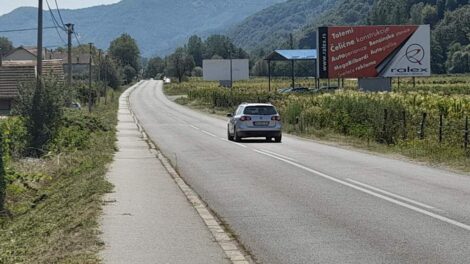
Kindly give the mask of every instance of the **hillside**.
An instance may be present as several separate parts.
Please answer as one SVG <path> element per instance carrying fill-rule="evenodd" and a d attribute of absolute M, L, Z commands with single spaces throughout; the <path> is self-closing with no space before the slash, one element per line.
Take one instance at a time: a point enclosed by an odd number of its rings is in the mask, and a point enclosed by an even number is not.
<path fill-rule="evenodd" d="M 432 29 L 432 65 L 434 73 L 457 73 L 470 72 L 470 65 L 467 60 L 470 56 L 470 5 L 468 0 L 338 0 L 321 1 L 308 0 L 290 0 L 267 8 L 249 17 L 228 32 L 235 43 L 251 52 L 252 58 L 256 60 L 261 58 L 267 52 L 276 48 L 288 48 L 289 38 L 289 33 L 294 33 L 295 46 L 299 48 L 315 48 L 316 32 L 318 26 L 329 25 L 346 25 L 369 24 L 381 25 L 388 24 L 430 24 Z"/>
<path fill-rule="evenodd" d="M 253 51 L 262 47 L 264 49 L 271 49 L 281 47 L 289 38 L 289 34 L 304 27 L 306 25 L 314 22 L 320 16 L 335 6 L 338 0 L 289 0 L 289 1 L 277 4 L 267 8 L 245 19 L 243 22 L 229 30 L 228 34 L 234 41 L 234 43 L 249 51 Z"/>
<path fill-rule="evenodd" d="M 245 18 L 275 3 L 283 2 L 285 0 L 239 0 L 235 1 L 217 0 L 175 0 L 171 1 L 161 0 L 124 0 L 116 4 L 75 10 L 61 10 L 65 23 L 70 22 L 76 24 L 76 28 L 80 35 L 81 43 L 93 42 L 101 48 L 106 48 L 110 41 L 126 31 L 137 40 L 144 56 L 148 56 L 156 54 L 166 54 L 174 50 L 177 45 L 183 43 L 190 35 L 197 34 L 204 36 L 213 33 L 220 32 L 240 22 Z M 8 14 L 0 16 L 0 30 L 27 28 L 32 28 L 36 27 L 37 8 L 20 8 Z M 15 45 L 35 45 L 35 33 L 31 32 L 7 33 L 2 34 L 13 41 Z M 62 45 L 62 41 L 58 37 L 55 30 L 45 30 L 45 46 L 53 46 Z M 45 12 L 45 26 L 52 26 L 49 12 Z"/>

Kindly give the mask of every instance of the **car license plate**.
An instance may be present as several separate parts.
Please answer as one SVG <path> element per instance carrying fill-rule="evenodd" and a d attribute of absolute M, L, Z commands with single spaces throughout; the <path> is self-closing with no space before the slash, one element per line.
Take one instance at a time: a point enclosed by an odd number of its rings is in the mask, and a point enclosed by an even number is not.
<path fill-rule="evenodd" d="M 269 122 L 267 121 L 258 121 L 254 122 L 254 125 L 257 126 L 268 126 L 269 124 Z"/>

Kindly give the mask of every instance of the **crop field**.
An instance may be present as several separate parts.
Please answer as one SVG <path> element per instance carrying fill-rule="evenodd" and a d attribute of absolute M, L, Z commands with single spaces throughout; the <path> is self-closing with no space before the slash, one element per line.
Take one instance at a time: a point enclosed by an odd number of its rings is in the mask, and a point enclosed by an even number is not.
<path fill-rule="evenodd" d="M 429 78 L 402 78 L 393 82 L 393 93 L 366 93 L 357 91 L 355 80 L 345 80 L 343 88 L 332 92 L 313 94 L 281 94 L 274 91 L 281 88 L 290 86 L 291 79 L 273 79 L 271 93 L 268 89 L 267 78 L 257 78 L 246 81 L 234 82 L 234 89 L 220 88 L 217 82 L 206 82 L 196 78 L 180 84 L 171 84 L 165 88 L 167 95 L 187 94 L 186 103 L 227 111 L 231 111 L 241 102 L 271 102 L 277 107 L 282 116 L 286 132 L 308 137 L 338 140 L 339 137 L 362 142 L 359 146 L 380 145 L 380 149 L 400 153 L 410 157 L 440 164 L 444 164 L 466 170 L 470 169 L 470 143 L 469 134 L 470 100 L 470 76 L 438 76 Z M 299 79 L 295 82 L 305 87 L 311 87 L 316 83 L 309 79 Z M 343 83 L 343 81 L 332 80 L 330 84 Z M 326 85 L 325 81 L 320 85 Z"/>

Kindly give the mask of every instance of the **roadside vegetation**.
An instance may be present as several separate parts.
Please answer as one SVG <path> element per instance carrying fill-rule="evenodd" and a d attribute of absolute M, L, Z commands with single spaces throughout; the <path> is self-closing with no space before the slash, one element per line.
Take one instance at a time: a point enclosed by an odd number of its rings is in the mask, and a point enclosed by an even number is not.
<path fill-rule="evenodd" d="M 40 149 L 33 140 L 30 117 L 24 114 L 8 118 L 1 122 L 0 127 L 3 137 L 3 179 L 5 195 L 3 212 L 0 218 L 0 263 L 98 263 L 97 252 L 102 246 L 98 239 L 98 223 L 103 195 L 111 190 L 112 186 L 107 182 L 104 176 L 115 149 L 115 130 L 117 106 L 117 99 L 105 105 L 103 103 L 96 105 L 92 113 L 82 110 L 76 110 L 59 107 L 54 123 L 41 127 L 45 129 L 52 128 L 46 136 L 41 138 Z M 58 89 L 49 89 L 44 93 L 50 97 L 52 91 Z"/>
<path fill-rule="evenodd" d="M 21 84 L 12 115 L 0 121 L 0 263 L 101 263 L 97 253 L 102 249 L 103 245 L 99 238 L 99 221 L 104 195 L 112 190 L 112 186 L 106 179 L 107 166 L 112 160 L 115 149 L 115 129 L 117 121 L 118 99 L 121 82 L 130 85 L 136 79 L 136 71 L 140 53 L 134 41 L 127 35 L 123 35 L 111 43 L 109 57 L 99 58 L 97 49 L 91 50 L 95 64 L 91 89 L 88 85 L 88 74 L 75 75 L 72 88 L 68 88 L 60 76 L 44 75 L 39 86 L 35 82 Z M 89 47 L 81 46 L 76 49 L 85 49 L 90 52 Z"/>
<path fill-rule="evenodd" d="M 401 154 L 410 158 L 442 166 L 447 166 L 466 171 L 470 170 L 470 151 L 469 124 L 467 118 L 470 113 L 469 76 L 440 76 L 431 78 L 401 79 L 399 89 L 398 82 L 394 83 L 394 93 L 364 93 L 355 90 L 354 81 L 345 81 L 346 88 L 329 93 L 309 94 L 282 94 L 267 91 L 267 80 L 258 78 L 242 82 L 236 82 L 232 90 L 218 87 L 218 83 L 201 81 L 200 79 L 193 79 L 189 82 L 164 86 L 168 95 L 186 95 L 179 98 L 177 102 L 196 108 L 222 114 L 233 111 L 236 106 L 243 102 L 270 102 L 276 105 L 283 118 L 285 132 L 309 138 L 320 139 L 336 144 L 347 145 L 380 152 Z M 276 88 L 289 87 L 289 79 L 276 79 L 272 86 Z M 308 84 L 309 79 L 299 80 Z"/>

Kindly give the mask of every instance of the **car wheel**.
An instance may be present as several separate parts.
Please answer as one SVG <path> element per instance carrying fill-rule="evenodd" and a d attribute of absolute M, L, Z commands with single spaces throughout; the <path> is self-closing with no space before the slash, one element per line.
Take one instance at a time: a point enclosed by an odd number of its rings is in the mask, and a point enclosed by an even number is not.
<path fill-rule="evenodd" d="M 277 136 L 279 137 L 275 137 L 275 142 L 280 143 L 282 140 L 282 136 Z"/>
<path fill-rule="evenodd" d="M 229 141 L 233 141 L 234 139 L 234 137 L 230 135 L 229 129 L 227 126 L 227 138 Z"/>
<path fill-rule="evenodd" d="M 236 132 L 236 127 L 234 127 L 234 134 L 233 138 L 235 142 L 240 142 L 241 140 L 241 139 L 238 135 L 237 130 Z"/>

